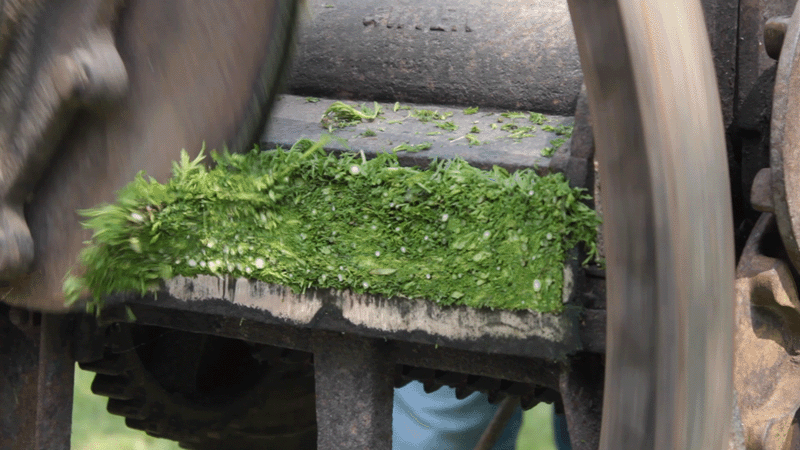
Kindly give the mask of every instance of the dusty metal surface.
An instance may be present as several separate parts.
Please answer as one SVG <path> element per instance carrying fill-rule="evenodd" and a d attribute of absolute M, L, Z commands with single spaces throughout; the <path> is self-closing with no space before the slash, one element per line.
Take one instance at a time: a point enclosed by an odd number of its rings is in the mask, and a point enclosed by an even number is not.
<path fill-rule="evenodd" d="M 798 126 L 800 114 L 800 52 L 800 8 L 792 16 L 786 32 L 777 71 L 772 109 L 770 136 L 770 164 L 774 214 L 786 249 L 795 268 L 800 268 L 800 248 L 797 243 L 800 238 L 800 192 L 797 188 L 800 182 L 800 130 Z"/>
<path fill-rule="evenodd" d="M 800 409 L 800 373 L 796 364 L 797 353 L 800 348 L 800 301 L 790 265 L 782 259 L 780 244 L 773 215 L 766 212 L 756 224 L 737 268 L 736 291 L 736 324 L 734 386 L 736 390 L 739 421 L 743 434 L 743 449 L 781 450 L 798 448 L 791 444 L 797 414 Z"/>
<path fill-rule="evenodd" d="M 305 95 L 460 105 L 474 105 L 531 110 L 560 114 L 572 114 L 580 87 L 582 76 L 566 2 L 562 0 L 541 0 L 534 2 L 515 0 L 449 0 L 430 2 L 416 0 L 390 1 L 331 0 L 326 2 L 309 2 L 310 16 L 301 28 L 298 50 L 288 83 L 290 90 Z"/>
<path fill-rule="evenodd" d="M 3 305 L 0 308 L 0 409 L 3 413 L 0 423 L 0 450 L 68 450 L 70 445 L 72 410 L 74 362 L 71 343 L 73 317 L 68 315 L 45 315 Z"/>
<path fill-rule="evenodd" d="M 416 145 L 426 142 L 431 143 L 431 148 L 417 153 L 399 152 L 399 156 L 405 164 L 426 165 L 431 158 L 450 158 L 458 156 L 479 167 L 490 168 L 494 165 L 500 165 L 511 170 L 528 167 L 538 167 L 543 171 L 550 163 L 551 158 L 542 155 L 541 151 L 554 139 L 558 137 L 555 133 L 537 129 L 534 136 L 516 140 L 508 138 L 509 134 L 498 127 L 512 121 L 499 115 L 504 110 L 492 109 L 481 109 L 477 114 L 465 115 L 464 109 L 437 105 L 404 103 L 403 106 L 436 111 L 442 114 L 453 114 L 447 119 L 459 127 L 456 131 L 448 132 L 436 127 L 434 122 L 421 123 L 416 117 L 409 117 L 409 110 L 393 111 L 394 103 L 379 103 L 383 112 L 382 118 L 353 126 L 334 130 L 333 135 L 344 140 L 333 139 L 326 145 L 327 149 L 335 151 L 364 151 L 367 156 L 379 152 L 391 152 L 393 148 L 404 143 Z M 278 145 L 288 149 L 301 137 L 317 140 L 329 131 L 320 124 L 321 117 L 334 100 L 322 99 L 315 103 L 309 102 L 303 97 L 283 94 L 276 104 L 271 119 L 262 137 L 267 149 Z M 571 117 L 548 115 L 546 125 L 556 126 L 574 123 Z M 472 134 L 480 141 L 480 145 L 470 145 L 465 137 L 474 125 L 481 130 Z M 527 119 L 517 119 L 516 123 L 522 126 L 531 125 Z M 367 130 L 374 132 L 376 136 L 363 136 Z M 373 102 L 367 102 L 366 106 L 373 107 Z M 358 107 L 358 102 L 347 102 Z M 493 123 L 498 129 L 491 129 Z"/>
<path fill-rule="evenodd" d="M 560 374 L 559 383 L 559 390 L 570 435 L 570 440 L 573 450 L 596 450 L 599 445 L 601 426 L 603 395 L 603 360 L 598 355 L 582 354 L 573 358 Z"/>
<path fill-rule="evenodd" d="M 736 84 L 738 104 L 734 106 L 736 115 L 741 115 L 737 112 L 742 106 L 749 93 L 758 87 L 762 83 L 758 80 L 764 72 L 775 66 L 775 61 L 765 52 L 764 31 L 766 23 L 769 18 L 780 16 L 791 16 L 797 0 L 739 0 L 737 53 Z"/>
<path fill-rule="evenodd" d="M 20 310 L 13 311 L 7 305 L 0 305 L 0 408 L 3 412 L 0 416 L 0 450 L 27 450 L 35 448 L 39 349 L 39 328 L 27 312 Z"/>
<path fill-rule="evenodd" d="M 73 358 L 70 332 L 71 316 L 43 313 L 41 321 L 41 331 L 36 412 L 36 443 L 35 450 L 69 450 L 72 425 L 72 407 L 75 363 Z"/>
<path fill-rule="evenodd" d="M 608 283 L 608 327 L 601 449 L 720 449 L 727 443 L 731 400 L 733 313 L 728 303 L 733 297 L 733 248 L 731 210 L 723 125 L 714 68 L 700 4 L 688 1 L 670 2 L 652 1 L 630 2 L 571 0 L 570 4 L 590 103 L 600 167 Z"/>
<path fill-rule="evenodd" d="M 716 72 L 724 125 L 726 130 L 734 120 L 735 113 L 734 108 L 734 100 L 737 94 L 736 88 L 737 62 L 737 53 L 740 42 L 738 32 L 739 1 L 719 0 L 700 0 L 704 14 L 705 22 Z"/>
<path fill-rule="evenodd" d="M 64 275 L 74 264 L 76 256 L 88 234 L 80 225 L 75 211 L 112 200 L 115 191 L 127 184 L 140 169 L 163 182 L 170 173 L 170 162 L 177 159 L 181 148 L 196 155 L 204 141 L 212 149 L 227 143 L 232 150 L 249 147 L 263 129 L 264 121 L 288 52 L 288 35 L 294 26 L 297 4 L 291 0 L 213 2 L 130 0 L 120 12 L 113 41 L 101 49 L 117 53 L 124 65 L 128 82 L 127 90 L 117 104 L 100 114 L 85 108 L 78 112 L 68 131 L 57 145 L 53 133 L 41 131 L 37 136 L 56 148 L 52 161 L 41 151 L 31 160 L 38 169 L 47 168 L 33 191 L 25 213 L 35 245 L 36 260 L 31 274 L 1 291 L 5 302 L 41 310 L 64 311 L 61 283 Z M 48 16 L 59 23 L 37 23 L 34 31 L 53 44 L 70 45 L 74 41 L 57 39 L 60 33 L 73 32 L 74 22 L 93 10 L 79 8 L 85 3 L 111 5 L 115 2 L 52 2 L 59 6 Z M 23 197 L 29 196 L 36 180 L 25 174 Z M 5 104 L 6 110 L 15 111 L 22 106 L 10 97 Z M 32 115 L 29 125 L 39 127 L 48 122 Z M 98 64 L 110 61 L 108 57 L 95 57 L 89 52 L 90 61 Z M 59 131 L 68 124 L 55 117 L 52 121 Z M 85 20 L 88 33 L 96 28 L 89 15 Z M 14 217 L 18 226 L 21 205 L 18 201 Z M 73 7 L 82 14 L 75 17 L 68 15 Z M 49 88 L 47 73 L 42 72 L 43 83 Z M 0 148 L 0 155 L 9 155 L 10 148 Z"/>
<path fill-rule="evenodd" d="M 146 297 L 137 299 L 129 299 L 127 305 L 137 318 L 136 323 L 239 339 L 310 352 L 311 348 L 310 340 L 314 330 L 285 324 L 265 323 L 263 312 L 250 308 L 232 307 L 220 301 L 216 308 L 209 302 L 204 311 L 193 311 L 189 308 L 180 308 L 182 302 L 160 297 L 157 301 Z M 561 363 L 544 358 L 530 358 L 506 354 L 502 348 L 489 344 L 475 346 L 472 350 L 454 348 L 445 343 L 417 343 L 399 339 L 391 339 L 394 343 L 394 357 L 397 363 L 408 366 L 428 368 L 508 380 L 514 382 L 531 383 L 557 390 Z M 108 305 L 101 319 L 104 324 L 129 321 L 125 304 Z M 353 330 L 346 334 L 357 335 Z M 374 337 L 361 335 L 368 340 Z"/>
<path fill-rule="evenodd" d="M 258 313 L 259 319 L 266 323 L 285 324 L 298 327 L 354 333 L 367 337 L 391 338 L 431 344 L 440 344 L 468 350 L 489 346 L 505 354 L 547 358 L 557 360 L 582 349 L 578 322 L 580 318 L 579 310 L 569 308 L 560 314 L 545 314 L 532 311 L 508 311 L 454 307 L 442 307 L 427 301 L 396 298 L 389 298 L 323 289 L 308 289 L 305 294 L 293 294 L 289 288 L 245 279 L 229 279 L 210 276 L 200 276 L 193 278 L 177 277 L 167 282 L 164 289 L 156 294 L 158 302 L 169 302 L 183 309 L 205 310 L 215 304 L 227 305 L 231 314 L 237 314 L 236 307 L 251 309 Z"/>
<path fill-rule="evenodd" d="M 317 446 L 318 450 L 358 450 L 363 449 L 390 450 L 392 446 L 392 412 L 394 379 L 393 364 L 386 349 L 387 343 L 381 340 L 366 340 L 342 333 L 328 333 L 316 332 L 312 341 L 314 360 L 318 435 Z"/>

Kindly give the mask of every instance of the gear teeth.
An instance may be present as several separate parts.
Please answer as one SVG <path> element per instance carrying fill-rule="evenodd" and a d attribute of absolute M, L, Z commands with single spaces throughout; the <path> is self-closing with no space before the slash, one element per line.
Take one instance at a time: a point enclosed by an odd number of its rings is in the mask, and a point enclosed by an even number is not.
<path fill-rule="evenodd" d="M 438 384 L 433 380 L 427 380 L 423 382 L 423 389 L 425 393 L 429 394 L 434 392 L 438 390 L 443 386 L 439 384 Z"/>
<path fill-rule="evenodd" d="M 112 414 L 134 419 L 144 420 L 148 417 L 147 413 L 144 409 L 145 403 L 143 400 L 120 400 L 111 398 L 108 402 L 107 407 L 107 411 Z"/>
<path fill-rule="evenodd" d="M 497 390 L 493 390 L 488 393 L 488 402 L 491 404 L 495 404 L 503 400 L 509 396 L 504 392 Z"/>
<path fill-rule="evenodd" d="M 112 354 L 107 354 L 105 358 L 96 361 L 90 362 L 79 363 L 79 367 L 84 370 L 94 372 L 98 374 L 117 376 L 125 374 L 126 370 L 125 369 L 124 362 L 118 355 Z"/>
<path fill-rule="evenodd" d="M 133 429 L 146 432 L 147 424 L 145 420 L 136 419 L 132 418 L 126 418 L 125 422 L 127 427 Z"/>
<path fill-rule="evenodd" d="M 520 404 L 523 410 L 528 410 L 534 407 L 540 403 L 540 401 L 538 397 L 532 394 L 528 394 L 530 395 L 525 395 L 520 397 Z"/>
<path fill-rule="evenodd" d="M 459 386 L 460 387 L 456 387 L 455 391 L 455 395 L 458 400 L 462 400 L 466 398 L 474 392 L 474 391 L 468 388 Z"/>
<path fill-rule="evenodd" d="M 510 395 L 519 396 L 530 394 L 535 392 L 536 386 L 532 384 L 515 382 L 511 382 L 504 390 L 506 392 Z"/>
<path fill-rule="evenodd" d="M 134 396 L 130 391 L 127 378 L 122 377 L 98 374 L 92 383 L 91 390 L 94 394 L 108 397 L 113 399 L 124 400 L 130 400 L 134 398 Z"/>

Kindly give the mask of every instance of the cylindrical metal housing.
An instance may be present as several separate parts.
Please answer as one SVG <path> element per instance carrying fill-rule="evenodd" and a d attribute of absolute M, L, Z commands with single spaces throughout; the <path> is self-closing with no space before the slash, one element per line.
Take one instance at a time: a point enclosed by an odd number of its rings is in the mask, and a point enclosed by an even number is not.
<path fill-rule="evenodd" d="M 298 49 L 288 84 L 291 93 L 326 97 L 492 107 L 567 115 L 573 114 L 582 81 L 582 75 L 570 17 L 565 0 L 449 0 L 433 2 L 420 0 L 327 0 L 309 3 L 310 14 L 301 28 Z"/>

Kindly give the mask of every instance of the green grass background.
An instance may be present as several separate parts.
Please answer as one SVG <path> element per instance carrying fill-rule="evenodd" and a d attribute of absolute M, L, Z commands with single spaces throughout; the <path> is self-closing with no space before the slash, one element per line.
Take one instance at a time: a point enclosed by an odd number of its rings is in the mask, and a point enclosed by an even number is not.
<path fill-rule="evenodd" d="M 176 442 L 151 437 L 142 432 L 127 428 L 122 417 L 110 415 L 106 410 L 106 399 L 91 393 L 90 387 L 94 374 L 81 370 L 76 365 L 73 416 L 72 450 L 179 450 Z M 524 413 L 523 423 L 516 450 L 555 450 L 552 425 L 552 407 L 544 403 Z"/>

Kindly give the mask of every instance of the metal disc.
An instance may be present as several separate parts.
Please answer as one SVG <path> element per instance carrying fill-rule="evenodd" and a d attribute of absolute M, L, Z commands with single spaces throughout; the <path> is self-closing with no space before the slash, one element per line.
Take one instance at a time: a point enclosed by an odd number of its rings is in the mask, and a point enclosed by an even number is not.
<path fill-rule="evenodd" d="M 726 445 L 731 414 L 734 278 L 732 216 L 720 99 L 702 11 L 698 1 L 625 0 L 569 0 L 589 97 L 601 176 L 608 291 L 607 347 L 601 449 L 721 449 Z"/>
<path fill-rule="evenodd" d="M 800 70 L 796 70 L 800 63 L 800 8 L 796 8 L 789 22 L 784 38 L 777 70 L 775 82 L 770 132 L 770 165 L 774 213 L 784 245 L 795 268 L 800 269 L 800 188 L 800 147 L 800 82 Z"/>
<path fill-rule="evenodd" d="M 36 260 L 33 274 L 18 281 L 2 294 L 6 302 L 42 310 L 63 311 L 62 281 L 67 271 L 76 266 L 78 252 L 90 234 L 80 226 L 77 210 L 112 201 L 116 191 L 132 180 L 140 170 L 163 182 L 170 174 L 172 161 L 177 160 L 182 148 L 195 156 L 201 148 L 241 150 L 251 145 L 262 130 L 285 65 L 299 2 L 288 0 L 201 2 L 186 0 L 129 0 L 120 12 L 114 41 L 129 75 L 128 93 L 118 104 L 101 115 L 88 110 L 78 115 L 56 151 L 56 155 L 27 208 L 27 218 L 36 248 Z"/>

